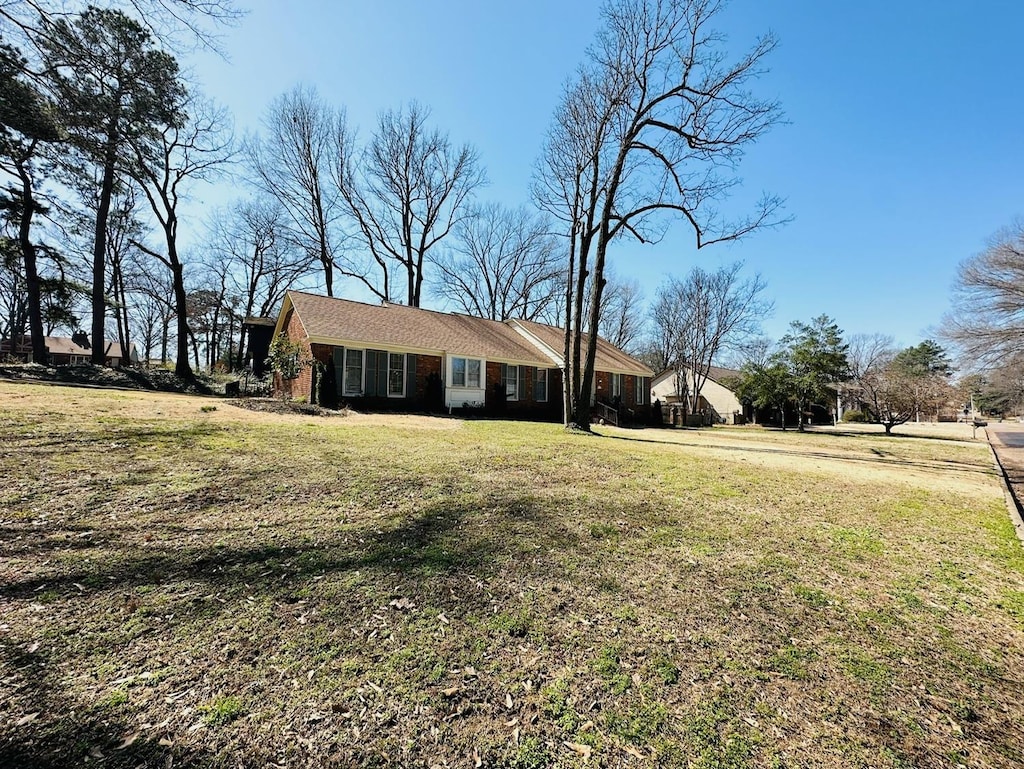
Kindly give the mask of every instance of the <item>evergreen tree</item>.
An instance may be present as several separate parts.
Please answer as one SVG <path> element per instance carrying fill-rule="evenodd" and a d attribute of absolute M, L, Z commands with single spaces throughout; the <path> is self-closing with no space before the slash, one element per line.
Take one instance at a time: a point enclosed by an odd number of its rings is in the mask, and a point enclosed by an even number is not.
<path fill-rule="evenodd" d="M 96 194 L 92 257 L 92 361 L 100 365 L 104 362 L 105 321 L 107 309 L 105 266 L 111 202 L 124 175 L 129 143 L 154 132 L 156 126 L 180 123 L 181 117 L 177 110 L 182 91 L 177 63 L 172 55 L 158 49 L 146 28 L 120 11 L 91 7 L 75 16 L 50 19 L 39 46 L 72 144 L 86 161 L 97 169 L 100 183 Z"/>

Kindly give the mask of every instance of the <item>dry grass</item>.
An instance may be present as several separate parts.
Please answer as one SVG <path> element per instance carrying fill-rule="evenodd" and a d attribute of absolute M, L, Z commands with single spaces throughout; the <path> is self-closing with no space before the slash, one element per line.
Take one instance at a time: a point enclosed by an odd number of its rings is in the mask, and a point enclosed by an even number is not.
<path fill-rule="evenodd" d="M 394 416 L 322 419 L 250 412 L 204 398 L 0 384 L 0 766 L 505 766 L 801 767 L 1018 766 L 1024 759 L 1019 683 L 1024 679 L 1024 552 L 1013 535 L 985 445 L 941 436 L 918 438 L 715 429 L 711 431 L 607 431 L 600 438 L 565 434 L 558 426 Z"/>

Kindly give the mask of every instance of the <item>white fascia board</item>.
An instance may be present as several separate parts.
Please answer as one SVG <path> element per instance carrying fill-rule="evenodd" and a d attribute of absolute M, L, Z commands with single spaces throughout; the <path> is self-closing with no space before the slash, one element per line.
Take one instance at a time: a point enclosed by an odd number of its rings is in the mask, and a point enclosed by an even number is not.
<path fill-rule="evenodd" d="M 277 338 L 283 331 L 283 322 L 288 310 L 292 307 L 292 301 L 287 291 L 282 302 L 282 306 L 276 322 L 272 339 Z"/>
<path fill-rule="evenodd" d="M 563 357 L 513 319 L 506 322 L 516 331 L 534 346 L 544 354 L 548 356 L 557 368 L 564 368 Z"/>

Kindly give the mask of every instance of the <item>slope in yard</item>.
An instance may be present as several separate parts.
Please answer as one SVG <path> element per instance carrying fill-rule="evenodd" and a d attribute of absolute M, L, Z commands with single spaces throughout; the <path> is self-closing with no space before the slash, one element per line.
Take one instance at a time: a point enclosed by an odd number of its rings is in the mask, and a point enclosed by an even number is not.
<path fill-rule="evenodd" d="M 506 766 L 798 767 L 1019 766 L 1023 761 L 1024 551 L 1014 537 L 985 445 L 963 441 L 870 435 L 782 434 L 740 429 L 693 432 L 607 430 L 601 437 L 571 435 L 552 425 L 356 415 L 334 420 L 253 412 L 189 397 L 0 383 L 0 766 Z"/>

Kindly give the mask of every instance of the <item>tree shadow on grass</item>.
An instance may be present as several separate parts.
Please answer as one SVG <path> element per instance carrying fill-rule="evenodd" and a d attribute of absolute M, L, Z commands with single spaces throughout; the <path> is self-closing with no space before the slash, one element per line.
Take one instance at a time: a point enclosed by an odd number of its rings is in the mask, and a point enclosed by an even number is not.
<path fill-rule="evenodd" d="M 229 432 L 229 426 L 205 422 L 196 422 L 184 428 L 136 427 L 114 427 L 110 429 L 85 432 L 69 431 L 39 439 L 34 436 L 20 436 L 14 441 L 16 450 L 27 460 L 35 455 L 64 454 L 75 451 L 94 451 L 99 447 L 108 447 L 113 443 L 120 442 L 157 449 L 179 449 L 183 443 L 191 445 L 195 440 Z"/>
<path fill-rule="evenodd" d="M 212 766 L 213 755 L 193 747 L 160 745 L 160 733 L 145 734 L 108 704 L 84 707 L 67 696 L 56 677 L 62 665 L 42 651 L 31 653 L 4 643 L 0 648 L 0 672 L 3 676 L 5 691 L 0 696 L 0 711 L 4 716 L 0 721 L 0 768 L 64 769 L 74 766 L 97 765 L 108 767 Z"/>
<path fill-rule="evenodd" d="M 154 587 L 167 586 L 171 592 L 157 591 L 171 603 L 158 603 L 163 619 L 147 615 L 145 633 L 173 634 L 183 644 L 217 621 L 217 614 L 234 612 L 253 595 L 271 600 L 274 615 L 290 612 L 289 604 L 308 601 L 319 610 L 316 622 L 349 622 L 368 606 L 387 602 L 388 587 L 407 586 L 415 603 L 444 606 L 469 578 L 487 579 L 515 557 L 527 537 L 531 546 L 563 547 L 576 537 L 542 506 L 524 495 L 506 495 L 457 504 L 440 502 L 376 529 L 369 525 L 301 543 L 260 540 L 224 546 L 211 542 L 182 547 L 110 545 L 110 558 L 77 559 L 69 570 L 14 580 L 0 586 L 0 601 L 17 609 L 20 602 L 38 603 L 43 593 L 51 596 L 41 606 L 51 626 L 63 624 L 67 634 L 92 614 L 100 624 L 87 630 L 93 640 L 70 656 L 46 657 L 46 648 L 61 649 L 60 635 L 32 654 L 25 651 L 26 638 L 0 645 L 0 675 L 13 686 L 0 696 L 0 713 L 7 715 L 0 727 L 0 766 L 50 768 L 91 764 L 114 767 L 163 766 L 214 766 L 227 759 L 225 737 L 213 731 L 162 746 L 160 730 L 147 729 L 130 745 L 120 747 L 145 718 L 133 707 L 113 708 L 65 691 L 60 681 L 87 673 L 93 643 L 104 656 L 117 655 L 117 648 L 151 643 L 155 653 L 162 643 L 131 634 L 126 624 L 139 621 L 120 609 L 123 593 L 137 590 L 144 602 Z M 232 765 L 266 765 L 280 745 L 250 743 L 230 748 Z M 475 596 L 459 596 L 460 607 L 484 613 L 491 607 L 485 591 Z M 346 578 L 358 571 L 376 591 L 370 598 L 346 586 Z M 309 593 L 319 585 L 328 585 L 327 592 Z M 35 712 L 39 716 L 23 724 L 18 721 Z M 284 524 L 273 535 L 287 535 Z M 182 735 L 181 723 L 170 726 Z"/>
<path fill-rule="evenodd" d="M 398 524 L 378 530 L 370 527 L 350 528 L 325 538 L 298 544 L 256 540 L 245 546 L 215 543 L 170 547 L 159 544 L 130 546 L 115 545 L 107 558 L 90 560 L 63 572 L 12 580 L 0 585 L 0 596 L 14 600 L 31 600 L 42 589 L 80 598 L 87 594 L 78 585 L 108 590 L 180 582 L 199 582 L 217 588 L 245 585 L 253 590 L 335 573 L 367 570 L 413 578 L 452 573 L 470 573 L 481 577 L 495 570 L 498 555 L 514 556 L 522 545 L 520 537 L 531 536 L 540 546 L 564 546 L 576 537 L 527 497 L 492 502 L 454 505 L 440 502 L 399 520 Z M 287 537 L 288 524 L 261 528 L 262 536 Z M 485 526 L 478 517 L 482 507 L 489 512 L 489 523 Z"/>

